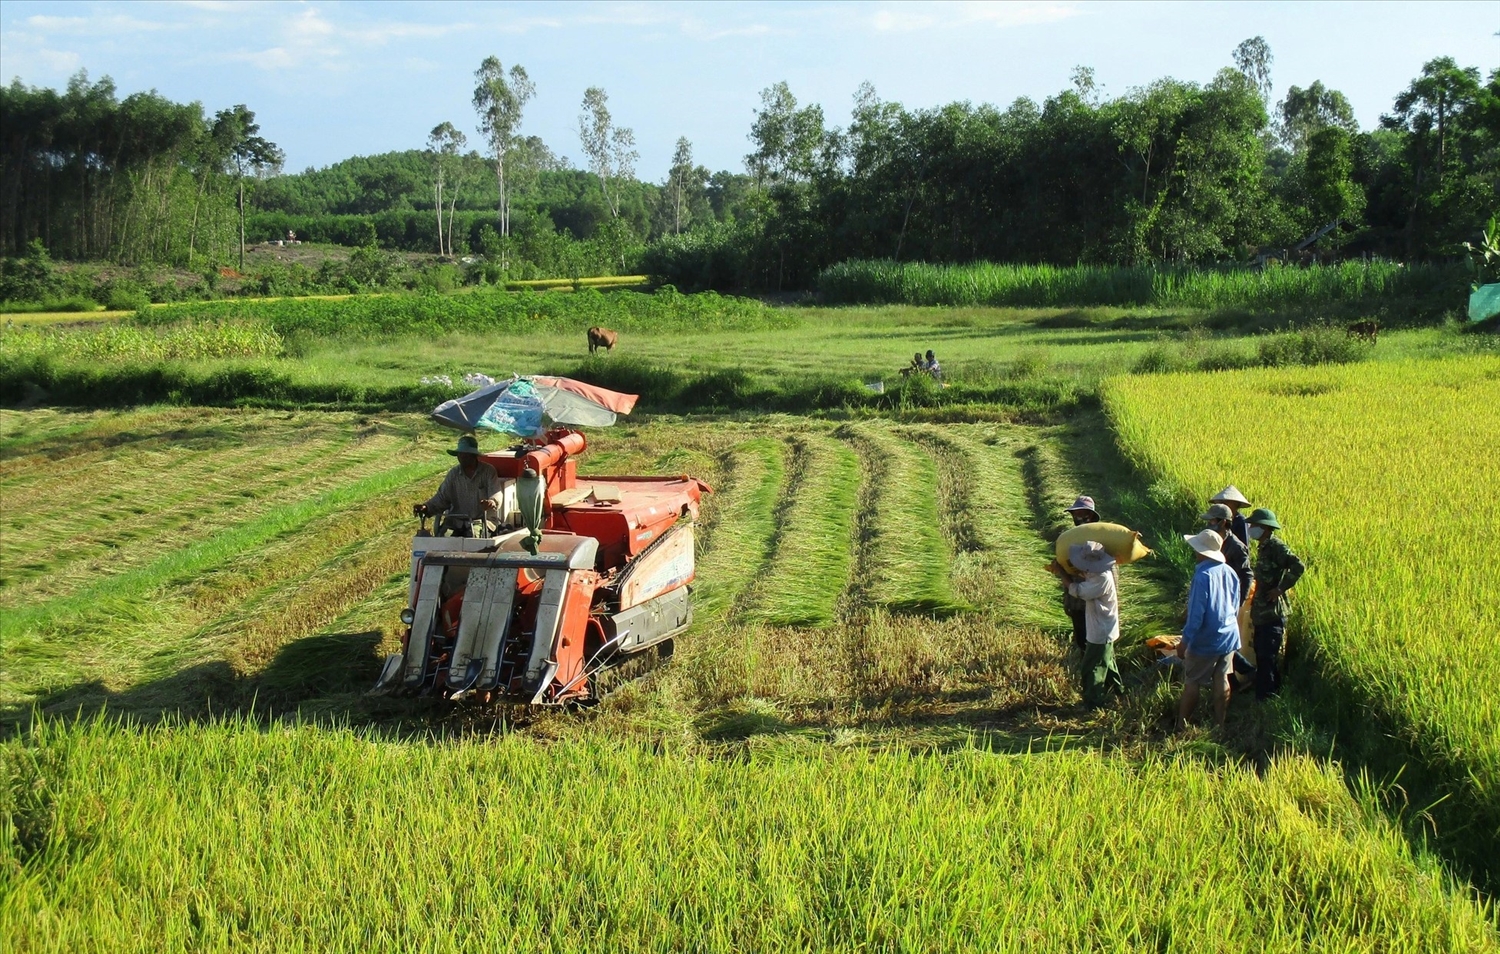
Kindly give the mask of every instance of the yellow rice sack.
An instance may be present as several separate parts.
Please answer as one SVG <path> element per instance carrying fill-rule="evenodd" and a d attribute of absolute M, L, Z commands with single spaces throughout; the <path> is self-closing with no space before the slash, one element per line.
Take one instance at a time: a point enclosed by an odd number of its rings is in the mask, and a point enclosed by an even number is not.
<path fill-rule="evenodd" d="M 1131 563 L 1150 555 L 1152 551 L 1141 542 L 1139 533 L 1121 525 L 1095 522 L 1071 528 L 1060 535 L 1056 543 L 1056 557 L 1058 564 L 1071 573 L 1075 571 L 1068 559 L 1069 548 L 1089 541 L 1097 541 L 1122 565 Z"/>

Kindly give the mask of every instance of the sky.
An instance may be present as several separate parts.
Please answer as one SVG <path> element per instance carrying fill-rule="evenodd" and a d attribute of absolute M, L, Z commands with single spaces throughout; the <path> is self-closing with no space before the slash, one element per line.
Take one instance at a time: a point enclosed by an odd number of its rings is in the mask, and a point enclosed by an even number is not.
<path fill-rule="evenodd" d="M 920 109 L 963 100 L 1004 106 L 1025 95 L 1039 101 L 1066 88 L 1075 66 L 1090 65 L 1108 97 L 1166 76 L 1202 83 L 1229 64 L 1231 49 L 1248 37 L 1263 35 L 1273 51 L 1273 100 L 1316 79 L 1347 94 L 1363 127 L 1370 129 L 1426 61 L 1445 54 L 1486 73 L 1500 65 L 1500 2 L 1092 2 L 1065 0 L 1005 2 L 550 3 L 334 2 L 34 2 L 7 0 L 0 7 L 0 78 L 60 89 L 77 70 L 113 77 L 121 96 L 151 88 L 176 101 L 200 101 L 209 112 L 243 102 L 255 111 L 264 135 L 285 149 L 287 172 L 328 165 L 350 156 L 421 147 L 433 126 L 450 120 L 479 145 L 471 99 L 474 71 L 485 56 L 524 66 L 538 89 L 521 128 L 582 166 L 577 127 L 583 91 L 602 85 L 616 123 L 634 129 L 639 150 L 638 177 L 663 180 L 678 136 L 689 138 L 699 165 L 741 171 L 760 90 L 785 79 L 801 103 L 821 103 L 829 125 L 846 125 L 855 89 L 870 80 L 882 99 Z"/>

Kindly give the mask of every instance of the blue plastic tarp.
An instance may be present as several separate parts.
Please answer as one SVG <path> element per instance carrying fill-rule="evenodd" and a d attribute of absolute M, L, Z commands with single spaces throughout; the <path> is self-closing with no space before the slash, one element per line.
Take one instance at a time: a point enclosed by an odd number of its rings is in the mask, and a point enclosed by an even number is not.
<path fill-rule="evenodd" d="M 1481 286 L 1471 293 L 1469 300 L 1468 317 L 1470 321 L 1475 322 L 1483 321 L 1500 314 L 1500 283 L 1492 283 Z"/>

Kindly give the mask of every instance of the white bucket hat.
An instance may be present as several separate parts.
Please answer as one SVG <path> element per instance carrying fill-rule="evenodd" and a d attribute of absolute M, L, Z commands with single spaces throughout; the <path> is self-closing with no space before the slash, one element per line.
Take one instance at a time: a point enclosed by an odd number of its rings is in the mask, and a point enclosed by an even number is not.
<path fill-rule="evenodd" d="M 1100 573 L 1105 572 L 1116 564 L 1116 559 L 1097 541 L 1086 541 L 1083 543 L 1074 545 L 1069 548 L 1069 561 L 1076 569 L 1088 573 Z"/>
<path fill-rule="evenodd" d="M 1236 504 L 1242 506 L 1251 506 L 1251 503 L 1238 488 L 1233 485 L 1229 485 L 1217 494 L 1210 498 L 1210 503 Z"/>
<path fill-rule="evenodd" d="M 1195 552 L 1217 562 L 1223 563 L 1225 558 L 1222 552 L 1223 538 L 1216 532 L 1210 529 L 1206 529 L 1194 535 L 1184 535 L 1183 538 Z"/>

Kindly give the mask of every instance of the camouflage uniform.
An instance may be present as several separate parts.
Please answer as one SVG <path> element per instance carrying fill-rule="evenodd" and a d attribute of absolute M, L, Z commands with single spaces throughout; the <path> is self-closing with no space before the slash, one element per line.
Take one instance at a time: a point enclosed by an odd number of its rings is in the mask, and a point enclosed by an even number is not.
<path fill-rule="evenodd" d="M 1251 605 L 1251 618 L 1254 629 L 1253 642 L 1257 658 L 1256 697 L 1263 700 L 1279 692 L 1281 687 L 1279 659 L 1284 637 L 1287 606 L 1284 592 L 1295 585 L 1304 572 L 1304 564 L 1277 535 L 1258 541 L 1253 573 L 1257 584 L 1257 591 Z M 1281 591 L 1274 600 L 1269 595 L 1273 589 Z"/>

